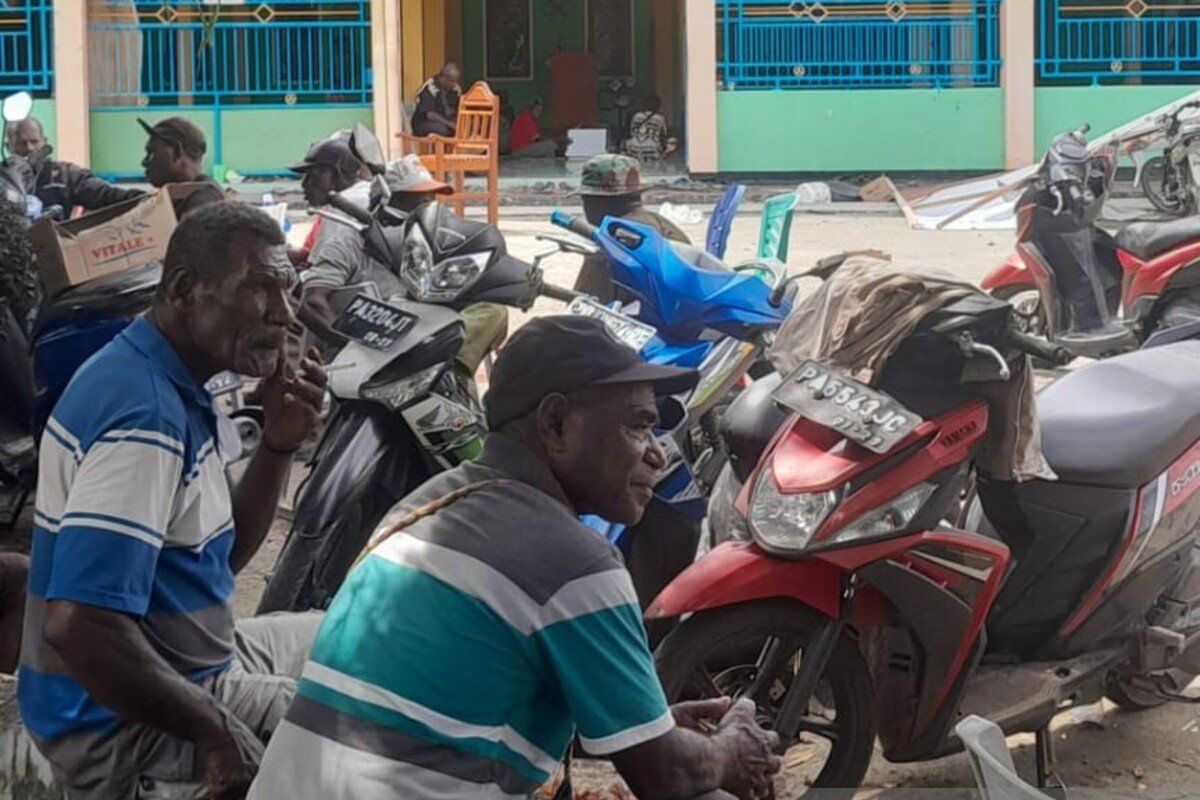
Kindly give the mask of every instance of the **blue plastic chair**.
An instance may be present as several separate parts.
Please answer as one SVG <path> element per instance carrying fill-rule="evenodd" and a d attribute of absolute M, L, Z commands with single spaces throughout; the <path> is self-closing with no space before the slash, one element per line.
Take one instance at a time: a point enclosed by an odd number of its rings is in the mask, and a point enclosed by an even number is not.
<path fill-rule="evenodd" d="M 786 263 L 789 248 L 790 228 L 797 199 L 796 193 L 792 192 L 769 198 L 764 204 L 761 214 L 759 245 L 757 256 L 762 259 L 775 258 Z"/>
<path fill-rule="evenodd" d="M 706 251 L 718 259 L 723 259 L 732 224 L 746 190 L 745 186 L 741 184 L 731 184 L 725 190 L 716 205 L 710 218 L 706 236 Z"/>

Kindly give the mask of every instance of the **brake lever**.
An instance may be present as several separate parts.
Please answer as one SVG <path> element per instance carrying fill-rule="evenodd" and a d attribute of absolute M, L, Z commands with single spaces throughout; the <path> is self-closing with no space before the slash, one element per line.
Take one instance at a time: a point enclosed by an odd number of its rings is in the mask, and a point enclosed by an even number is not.
<path fill-rule="evenodd" d="M 596 254 L 600 252 L 599 248 L 591 243 L 564 237 L 560 237 L 553 234 L 539 234 L 535 236 L 535 240 L 552 242 L 556 244 L 559 250 L 563 252 L 571 253 L 584 256 Z"/>
<path fill-rule="evenodd" d="M 540 264 L 544 259 L 562 252 L 557 248 L 552 248 L 536 254 L 532 257 L 531 266 L 536 269 L 540 269 Z"/>

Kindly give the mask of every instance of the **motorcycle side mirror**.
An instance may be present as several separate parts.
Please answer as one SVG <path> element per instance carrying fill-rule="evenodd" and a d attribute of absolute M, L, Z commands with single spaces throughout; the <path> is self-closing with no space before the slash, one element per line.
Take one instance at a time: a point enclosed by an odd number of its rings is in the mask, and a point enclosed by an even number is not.
<path fill-rule="evenodd" d="M 383 175 L 386 171 L 386 158 L 381 144 L 373 132 L 362 123 L 358 121 L 352 128 L 348 144 L 355 156 L 375 175 Z"/>
<path fill-rule="evenodd" d="M 34 102 L 30 93 L 22 91 L 9 96 L 3 101 L 2 108 L 3 120 L 8 123 L 15 123 L 28 118 L 32 112 Z"/>
<path fill-rule="evenodd" d="M 934 333 L 941 335 L 956 333 L 961 330 L 970 326 L 974 321 L 974 317 L 967 315 L 956 315 L 945 320 L 933 326 L 930 330 Z"/>

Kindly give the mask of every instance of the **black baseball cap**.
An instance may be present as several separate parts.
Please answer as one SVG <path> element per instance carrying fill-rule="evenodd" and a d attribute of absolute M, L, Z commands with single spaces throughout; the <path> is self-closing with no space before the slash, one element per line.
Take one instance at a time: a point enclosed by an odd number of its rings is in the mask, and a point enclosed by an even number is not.
<path fill-rule="evenodd" d="M 302 174 L 314 166 L 326 166 L 332 168 L 342 175 L 349 178 L 355 176 L 361 168 L 360 162 L 356 158 L 347 141 L 341 138 L 330 138 L 313 143 L 305 155 L 303 160 L 288 167 L 292 171 Z"/>
<path fill-rule="evenodd" d="M 199 127 L 184 117 L 175 116 L 163 119 L 151 125 L 141 118 L 137 120 L 150 137 L 159 139 L 179 147 L 191 157 L 197 159 L 202 158 L 206 152 L 207 146 L 205 135 Z"/>
<path fill-rule="evenodd" d="M 589 317 L 570 315 L 553 315 L 533 319 L 520 328 L 501 350 L 491 371 L 489 388 L 483 399 L 489 428 L 495 430 L 533 410 L 547 395 L 609 385 L 650 383 L 659 396 L 675 394 L 694 388 L 699 378 L 697 370 L 652 364 L 644 361 L 635 350 L 617 340 L 600 321 Z"/>

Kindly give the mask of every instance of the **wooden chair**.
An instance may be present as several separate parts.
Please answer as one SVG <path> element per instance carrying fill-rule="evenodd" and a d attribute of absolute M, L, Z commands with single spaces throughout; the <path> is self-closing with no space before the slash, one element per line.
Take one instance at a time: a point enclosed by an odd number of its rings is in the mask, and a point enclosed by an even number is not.
<path fill-rule="evenodd" d="M 416 154 L 435 179 L 451 184 L 455 191 L 448 199 L 459 216 L 463 216 L 466 201 L 486 201 L 489 224 L 498 224 L 499 99 L 485 82 L 480 81 L 471 86 L 459 101 L 454 138 L 432 134 L 421 138 L 407 133 L 396 134 L 402 140 L 402 149 L 405 154 Z M 465 178 L 467 174 L 487 174 L 487 188 L 485 192 L 464 192 Z"/>

